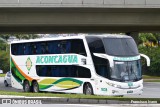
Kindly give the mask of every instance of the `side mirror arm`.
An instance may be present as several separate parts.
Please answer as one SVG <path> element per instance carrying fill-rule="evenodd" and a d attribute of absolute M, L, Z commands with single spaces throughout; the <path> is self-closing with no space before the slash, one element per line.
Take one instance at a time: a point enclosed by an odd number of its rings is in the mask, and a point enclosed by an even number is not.
<path fill-rule="evenodd" d="M 97 54 L 99 53 L 94 53 L 92 54 L 98 57 L 105 58 L 103 59 L 108 59 L 109 61 L 110 67 L 114 67 L 114 63 L 113 58 L 107 55 Z"/>
<path fill-rule="evenodd" d="M 147 66 L 150 66 L 150 59 L 147 55 L 143 54 L 141 54 L 139 55 L 145 58 L 147 62 Z"/>

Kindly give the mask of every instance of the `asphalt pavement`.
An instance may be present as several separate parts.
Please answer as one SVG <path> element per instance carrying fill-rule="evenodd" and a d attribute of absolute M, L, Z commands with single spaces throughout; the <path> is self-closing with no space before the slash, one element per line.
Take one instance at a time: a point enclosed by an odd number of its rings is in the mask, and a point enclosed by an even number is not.
<path fill-rule="evenodd" d="M 5 87 L 4 82 L 4 77 L 0 77 L 0 90 L 4 91 L 2 90 L 7 91 L 20 92 L 24 91 L 23 90 L 19 90 L 12 87 L 11 86 Z"/>

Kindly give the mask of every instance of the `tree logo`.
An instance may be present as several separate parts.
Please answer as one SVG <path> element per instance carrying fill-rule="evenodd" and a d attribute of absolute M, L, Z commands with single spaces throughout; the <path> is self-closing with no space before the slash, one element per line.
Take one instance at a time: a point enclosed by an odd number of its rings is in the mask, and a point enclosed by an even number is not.
<path fill-rule="evenodd" d="M 29 72 L 32 66 L 32 62 L 30 58 L 31 57 L 28 57 L 26 62 L 26 66 L 28 70 Z"/>

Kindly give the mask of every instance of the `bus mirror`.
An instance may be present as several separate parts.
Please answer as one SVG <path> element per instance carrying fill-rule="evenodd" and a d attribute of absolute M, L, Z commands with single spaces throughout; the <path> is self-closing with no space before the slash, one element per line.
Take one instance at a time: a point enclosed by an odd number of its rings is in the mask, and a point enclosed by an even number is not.
<path fill-rule="evenodd" d="M 147 66 L 150 66 L 150 59 L 147 55 L 143 54 L 141 54 L 139 55 L 145 58 L 147 62 Z"/>
<path fill-rule="evenodd" d="M 105 54 L 93 53 L 93 55 L 101 58 L 108 59 L 109 61 L 110 67 L 114 67 L 114 63 L 113 58 Z"/>

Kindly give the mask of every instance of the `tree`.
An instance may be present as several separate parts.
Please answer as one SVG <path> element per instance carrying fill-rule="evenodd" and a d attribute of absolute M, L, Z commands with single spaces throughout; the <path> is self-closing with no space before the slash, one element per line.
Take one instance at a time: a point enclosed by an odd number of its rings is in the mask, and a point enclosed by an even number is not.
<path fill-rule="evenodd" d="M 7 40 L 8 40 L 8 37 L 7 36 L 2 36 L 0 37 L 0 50 L 4 50 L 7 51 L 7 50 L 10 50 L 8 49 L 9 48 L 9 45 L 8 45 Z M 3 38 L 1 38 L 1 37 L 3 37 Z M 2 39 L 5 38 L 5 39 Z"/>
<path fill-rule="evenodd" d="M 9 72 L 10 66 L 10 61 L 9 52 L 4 51 L 0 50 L 0 70 L 1 68 L 4 72 L 5 74 L 8 70 Z"/>
<path fill-rule="evenodd" d="M 160 54 L 159 56 L 160 51 L 160 47 L 139 47 L 139 52 L 142 53 L 146 54 L 148 57 L 149 55 L 149 57 L 151 61 L 151 66 L 150 67 L 146 67 L 146 62 L 143 60 L 142 62 L 143 68 L 142 72 L 143 70 L 143 74 L 152 75 L 160 76 L 160 67 L 159 69 L 160 65 Z"/>
<path fill-rule="evenodd" d="M 138 43 L 139 45 L 144 43 L 147 42 L 147 39 L 145 34 L 141 33 L 140 33 L 138 37 Z"/>
<path fill-rule="evenodd" d="M 14 36 L 18 39 L 20 40 L 23 39 L 32 39 L 39 38 L 39 35 L 35 34 L 15 34 L 12 36 Z"/>
<path fill-rule="evenodd" d="M 9 34 L 1 34 L 0 37 L 4 39 L 6 42 L 10 37 L 12 35 Z"/>
<path fill-rule="evenodd" d="M 153 33 L 153 35 L 154 35 L 158 42 L 158 46 L 160 46 L 160 33 Z"/>
<path fill-rule="evenodd" d="M 158 40 L 155 34 L 151 33 L 140 33 L 138 39 L 139 37 L 139 42 L 138 40 L 139 46 L 141 44 L 152 47 L 156 45 L 157 45 L 158 41 Z"/>

